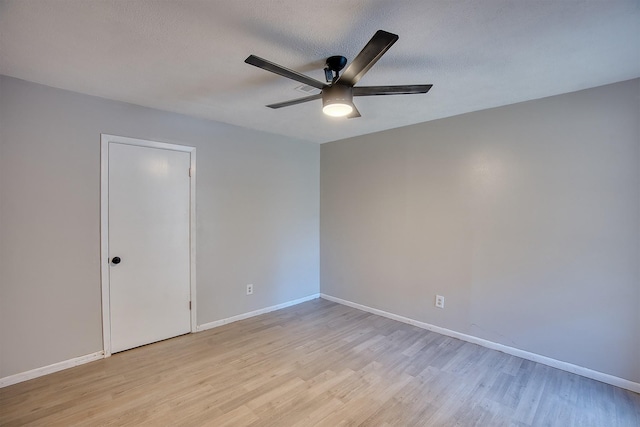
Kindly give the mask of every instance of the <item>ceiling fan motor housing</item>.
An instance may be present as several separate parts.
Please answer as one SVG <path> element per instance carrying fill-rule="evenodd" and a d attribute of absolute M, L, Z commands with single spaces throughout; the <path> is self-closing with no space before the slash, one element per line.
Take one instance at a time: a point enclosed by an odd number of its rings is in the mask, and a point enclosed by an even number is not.
<path fill-rule="evenodd" d="M 353 91 L 351 86 L 342 85 L 338 84 L 334 84 L 334 85 L 326 87 L 322 90 L 323 107 L 329 104 L 340 103 L 347 104 L 351 104 L 353 99 Z"/>

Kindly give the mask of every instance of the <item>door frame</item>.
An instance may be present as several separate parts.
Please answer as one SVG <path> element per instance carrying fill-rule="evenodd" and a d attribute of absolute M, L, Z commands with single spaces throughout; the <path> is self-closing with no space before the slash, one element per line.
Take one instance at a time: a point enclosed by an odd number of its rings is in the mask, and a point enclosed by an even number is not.
<path fill-rule="evenodd" d="M 191 305 L 190 320 L 192 333 L 197 332 L 196 299 L 196 147 L 153 141 L 105 134 L 101 134 L 101 197 L 100 201 L 101 273 L 102 317 L 103 340 L 104 356 L 108 358 L 111 354 L 111 327 L 110 294 L 109 245 L 108 237 L 109 232 L 109 143 L 116 143 L 143 147 L 185 152 L 190 153 L 190 198 L 189 232 L 190 248 L 190 295 Z"/>

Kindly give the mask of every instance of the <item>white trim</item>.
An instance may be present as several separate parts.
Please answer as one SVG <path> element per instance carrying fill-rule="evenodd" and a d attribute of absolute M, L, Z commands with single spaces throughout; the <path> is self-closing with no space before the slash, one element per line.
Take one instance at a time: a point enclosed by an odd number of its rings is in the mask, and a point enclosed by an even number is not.
<path fill-rule="evenodd" d="M 196 226 L 197 228 L 196 216 L 196 150 L 193 146 L 189 156 L 191 160 L 189 173 L 190 179 L 190 299 L 191 303 L 190 307 L 191 311 L 191 332 L 194 333 L 197 331 L 197 326 L 196 281 Z"/>
<path fill-rule="evenodd" d="M 640 383 L 631 381 L 587 368 L 490 341 L 398 315 L 325 294 L 320 293 L 265 308 L 196 326 L 196 332 L 203 331 L 241 320 L 256 316 L 309 301 L 319 297 L 331 301 L 384 317 L 419 327 L 428 330 L 505 353 L 599 381 L 635 392 L 640 394 Z M 97 352 L 5 377 L 0 379 L 0 389 L 14 384 L 101 359 L 109 356 L 103 351 Z"/>
<path fill-rule="evenodd" d="M 197 326 L 197 331 L 200 332 L 234 322 L 263 314 L 302 303 L 321 297 L 320 294 L 316 293 L 302 298 L 290 301 L 272 306 L 257 310 L 234 316 L 216 321 L 211 322 L 200 325 Z"/>
<path fill-rule="evenodd" d="M 106 134 L 101 134 L 101 206 L 100 210 L 101 220 L 101 280 L 102 302 L 103 346 L 104 357 L 109 357 L 111 353 L 111 333 L 110 329 L 111 321 L 110 317 L 109 276 L 108 259 L 109 255 L 108 236 L 108 199 L 109 143 L 115 143 L 175 151 L 186 152 L 190 154 L 190 168 L 189 172 L 190 180 L 190 293 L 191 307 L 190 320 L 191 324 L 190 328 L 192 333 L 197 331 L 196 298 L 196 148 L 194 147 L 125 137 Z"/>
<path fill-rule="evenodd" d="M 441 327 L 384 311 L 325 294 L 321 292 L 320 297 L 324 299 L 374 314 L 391 319 L 412 325 L 444 335 L 455 338 L 525 359 L 543 364 L 552 367 L 599 381 L 635 392 L 640 394 L 640 383 L 635 382 L 587 368 L 534 353 L 501 344 Z"/>
<path fill-rule="evenodd" d="M 111 356 L 110 309 L 109 283 L 110 279 L 108 264 L 109 251 L 108 240 L 108 144 L 107 135 L 101 134 L 101 184 L 100 225 L 101 251 L 100 255 L 101 277 L 102 315 L 103 345 L 104 357 Z"/>
<path fill-rule="evenodd" d="M 6 387 L 11 385 L 29 380 L 56 372 L 80 365 L 105 358 L 103 351 L 93 353 L 59 362 L 46 366 L 34 369 L 24 372 L 8 376 L 0 379 L 0 388 Z"/>
<path fill-rule="evenodd" d="M 104 358 L 109 357 L 103 350 L 98 352 L 93 353 L 31 370 L 6 377 L 0 379 L 0 388 L 46 375 L 59 371 Z M 245 319 L 312 300 L 320 297 L 320 294 L 316 293 L 308 296 L 269 307 L 201 325 L 195 327 L 195 332 L 203 331 L 237 321 Z"/>

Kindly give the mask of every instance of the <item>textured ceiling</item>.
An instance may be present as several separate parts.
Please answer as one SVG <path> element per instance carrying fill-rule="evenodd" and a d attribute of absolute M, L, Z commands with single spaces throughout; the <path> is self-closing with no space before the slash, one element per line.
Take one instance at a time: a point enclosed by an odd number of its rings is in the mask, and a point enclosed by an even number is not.
<path fill-rule="evenodd" d="M 440 0 L 436 1 L 414 0 L 249 0 L 173 1 L 149 0 L 18 0 L 0 2 L 0 73 L 56 87 L 318 142 L 325 142 L 463 113 L 577 90 L 640 77 L 640 0 Z M 245 64 L 244 59 L 251 53 L 324 81 L 322 69 L 326 56 L 341 54 L 352 60 L 378 28 L 399 34 L 399 40 L 361 81 L 358 85 L 411 84 L 432 83 L 434 87 L 428 94 L 355 98 L 362 119 L 334 119 L 322 114 L 320 100 L 272 111 L 263 105 L 305 96 L 295 89 L 301 84 Z"/>

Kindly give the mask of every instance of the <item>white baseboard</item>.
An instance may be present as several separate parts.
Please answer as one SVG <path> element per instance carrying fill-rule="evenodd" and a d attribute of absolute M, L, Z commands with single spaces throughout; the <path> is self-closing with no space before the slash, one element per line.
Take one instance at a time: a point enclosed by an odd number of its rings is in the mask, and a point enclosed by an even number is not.
<path fill-rule="evenodd" d="M 508 354 L 539 363 L 562 370 L 635 392 L 640 394 L 640 383 L 635 382 L 573 364 L 497 343 L 430 324 L 363 305 L 321 293 L 320 297 L 324 299 L 384 317 L 412 325 L 444 335 L 455 338 Z"/>
<path fill-rule="evenodd" d="M 320 297 L 320 294 L 316 293 L 299 299 L 294 300 L 268 307 L 250 312 L 215 321 L 196 326 L 196 331 L 199 332 L 221 326 L 230 323 L 267 313 L 273 311 L 288 307 L 312 300 Z"/>
<path fill-rule="evenodd" d="M 640 383 L 635 382 L 573 364 L 490 341 L 398 315 L 321 293 L 294 300 L 246 313 L 197 326 L 197 332 L 202 331 L 295 305 L 320 297 L 324 299 L 415 326 L 438 333 L 529 360 L 609 384 L 635 392 L 640 394 Z M 90 362 L 104 358 L 104 352 L 100 351 L 24 372 L 0 378 L 0 388 L 1 388 Z"/>
<path fill-rule="evenodd" d="M 104 351 L 101 351 L 59 362 L 46 366 L 8 376 L 0 379 L 0 388 L 5 387 L 49 374 L 97 360 L 101 359 L 105 357 Z M 320 294 L 316 293 L 302 298 L 290 301 L 254 311 L 197 326 L 196 331 L 198 332 L 217 327 L 226 324 L 256 316 L 276 310 L 299 304 L 314 299 L 319 298 Z"/>
<path fill-rule="evenodd" d="M 34 369 L 5 377 L 0 379 L 0 388 L 5 387 L 49 374 L 73 367 L 87 363 L 104 358 L 104 352 L 102 351 L 93 353 L 59 362 L 46 366 Z"/>

